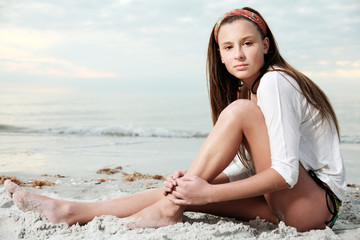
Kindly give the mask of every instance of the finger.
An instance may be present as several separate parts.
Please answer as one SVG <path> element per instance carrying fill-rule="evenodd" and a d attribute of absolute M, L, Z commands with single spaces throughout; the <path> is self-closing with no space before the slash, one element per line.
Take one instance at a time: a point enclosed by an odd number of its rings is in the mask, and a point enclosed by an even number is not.
<path fill-rule="evenodd" d="M 165 186 L 164 184 L 164 188 L 170 189 L 171 192 L 177 185 L 177 183 L 175 182 L 167 182 Z"/>
<path fill-rule="evenodd" d="M 170 188 L 163 188 L 164 192 L 168 193 L 172 192 L 172 189 Z"/>
<path fill-rule="evenodd" d="M 174 197 L 170 196 L 169 195 L 168 200 L 170 200 L 172 203 L 177 204 L 176 201 L 178 200 Z"/>
<path fill-rule="evenodd" d="M 185 184 L 186 184 L 183 178 L 180 178 L 176 180 L 176 185 L 178 186 L 182 186 L 183 188 Z"/>
<path fill-rule="evenodd" d="M 174 179 L 179 178 L 183 176 L 184 176 L 184 171 L 176 171 L 174 174 Z"/>
<path fill-rule="evenodd" d="M 186 201 L 181 199 L 179 199 L 173 197 L 169 197 L 169 200 L 175 204 L 178 205 L 185 205 L 183 206 L 187 205 L 191 205 Z"/>
<path fill-rule="evenodd" d="M 178 187 L 183 185 L 182 179 L 177 179 L 176 182 L 176 186 Z"/>
<path fill-rule="evenodd" d="M 174 172 L 174 173 L 169 176 L 173 179 L 175 175 L 176 176 L 177 175 L 177 171 Z"/>
<path fill-rule="evenodd" d="M 184 175 L 186 176 L 182 177 L 182 180 L 185 181 L 190 181 L 195 180 L 197 176 L 193 175 Z"/>
<path fill-rule="evenodd" d="M 171 192 L 173 196 L 174 196 L 179 199 L 182 199 L 183 197 L 183 196 L 180 192 L 175 190 L 176 191 L 173 191 Z"/>
<path fill-rule="evenodd" d="M 173 181 L 165 182 L 164 183 L 164 187 L 171 189 L 172 189 L 177 185 L 176 181 L 172 180 Z"/>
<path fill-rule="evenodd" d="M 171 188 L 173 185 L 171 182 L 167 181 L 166 180 L 163 184 L 164 188 L 165 187 Z"/>

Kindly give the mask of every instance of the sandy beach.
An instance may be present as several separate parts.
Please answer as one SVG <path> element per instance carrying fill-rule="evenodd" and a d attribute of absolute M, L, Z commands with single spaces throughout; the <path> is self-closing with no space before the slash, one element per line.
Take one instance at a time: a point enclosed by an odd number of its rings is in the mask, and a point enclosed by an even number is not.
<path fill-rule="evenodd" d="M 278 227 L 260 219 L 249 222 L 242 222 L 231 219 L 196 213 L 185 213 L 185 222 L 158 229 L 143 229 L 131 230 L 126 227 L 126 221 L 112 216 L 97 217 L 84 226 L 75 225 L 70 227 L 65 224 L 54 225 L 34 213 L 20 211 L 7 194 L 1 182 L 1 175 L 14 176 L 30 190 L 53 198 L 80 201 L 97 201 L 119 197 L 163 186 L 161 181 L 153 178 L 136 180 L 129 174 L 123 182 L 124 173 L 139 172 L 166 176 L 176 170 L 187 169 L 195 158 L 211 127 L 207 104 L 206 96 L 188 95 L 163 96 L 147 95 L 142 97 L 117 95 L 108 98 L 89 97 L 55 98 L 34 98 L 23 96 L 23 100 L 13 101 L 12 96 L 0 95 L 4 115 L 9 117 L 5 122 L 10 124 L 0 125 L 0 140 L 2 147 L 0 154 L 0 240 L 23 239 L 90 239 L 283 239 L 360 239 L 360 191 L 358 186 L 349 187 L 338 220 L 333 229 L 301 233 L 281 223 Z M 358 171 L 360 146 L 357 142 L 359 129 L 356 115 L 344 124 L 342 149 L 349 183 L 360 184 Z M 96 171 L 101 168 L 115 168 L 120 165 L 124 168 L 120 171 L 109 175 Z M 345 107 L 354 106 L 342 102 L 341 109 L 347 109 L 341 117 L 357 111 Z M 40 189 L 29 186 L 46 184 L 51 186 L 44 186 Z M 147 105 L 139 105 L 140 98 Z M 23 109 L 15 114 L 14 109 Z M 52 114 L 47 113 L 52 108 Z M 88 109 L 85 113 L 82 109 Z M 28 106 L 25 111 L 24 105 Z"/>
<path fill-rule="evenodd" d="M 28 239 L 33 240 L 51 239 L 55 240 L 164 239 L 315 239 L 360 239 L 360 46 L 357 42 L 360 36 L 360 0 L 330 1 L 269 1 L 255 0 L 233 1 L 142 1 L 126 0 L 92 1 L 0 0 L 0 202 L 0 240 Z M 272 56 L 274 44 L 278 46 L 281 57 L 316 83 L 326 95 L 331 103 L 337 118 L 341 151 L 348 186 L 335 227 L 301 233 L 281 222 L 278 226 L 259 218 L 248 222 L 201 213 L 184 212 L 184 222 L 156 229 L 131 229 L 127 227 L 128 220 L 110 216 L 100 216 L 83 225 L 52 224 L 38 213 L 21 211 L 7 194 L 3 182 L 10 177 L 28 191 L 63 200 L 97 202 L 163 187 L 163 178 L 177 170 L 189 169 L 214 127 L 212 107 L 229 103 L 236 88 L 235 84 L 242 82 L 250 86 L 254 102 L 259 88 L 259 106 L 265 105 L 259 79 L 254 85 L 255 76 L 263 74 L 264 67 L 259 69 L 259 64 L 282 65 L 268 60 Z M 266 28 L 260 31 L 260 35 L 268 37 L 270 41 L 263 39 L 264 50 L 258 47 L 252 40 L 228 53 L 229 59 L 240 52 L 246 65 L 233 68 L 231 60 L 225 62 L 225 56 L 218 57 L 220 51 L 210 51 L 219 47 L 219 27 L 216 35 L 213 31 L 220 16 L 232 9 L 247 7 L 255 8 L 267 22 L 249 20 Z M 292 105 L 292 101 L 281 101 L 279 107 L 274 106 L 271 116 L 279 109 L 287 128 L 295 111 L 300 105 Z M 337 147 L 332 151 L 326 151 L 313 169 L 324 167 L 330 175 L 340 173 L 329 168 L 330 154 L 337 152 Z M 294 152 L 312 153 L 327 145 L 330 139 L 319 136 L 319 142 L 307 149 L 301 147 Z M 307 122 L 318 119 L 311 109 L 311 116 L 301 119 L 301 134 L 307 134 Z M 218 80 L 216 88 L 227 92 L 226 101 L 221 100 L 212 86 L 213 75 Z M 255 30 L 249 26 L 230 36 L 239 39 L 245 30 Z M 226 154 L 223 165 L 229 164 L 233 156 Z M 305 88 L 311 90 L 308 96 L 318 95 L 307 83 Z M 280 91 L 276 99 L 283 99 L 284 92 Z M 315 213 L 311 212 L 306 220 L 314 218 Z M 283 135 L 292 135 L 295 128 Z M 288 112 L 286 106 L 296 106 Z M 261 107 L 267 120 L 266 108 Z M 223 65 L 212 64 L 214 59 Z M 129 208 L 125 203 L 118 208 Z M 290 146 L 284 137 L 284 144 Z"/>
<path fill-rule="evenodd" d="M 126 227 L 127 221 L 113 216 L 105 216 L 97 217 L 87 224 L 82 226 L 78 225 L 69 226 L 65 224 L 52 224 L 38 214 L 31 212 L 22 212 L 15 206 L 2 185 L 0 185 L 0 239 L 8 240 L 15 239 L 121 239 L 318 239 L 360 239 L 360 190 L 358 185 L 348 186 L 346 197 L 340 212 L 339 218 L 333 229 L 318 230 L 302 233 L 297 232 L 294 228 L 286 226 L 282 221 L 278 227 L 260 218 L 249 222 L 243 222 L 228 218 L 224 218 L 206 214 L 187 212 L 183 223 L 157 229 L 141 229 L 131 230 Z M 147 191 L 162 186 L 162 181 L 153 178 L 147 179 L 138 179 L 132 175 L 124 175 L 121 171 L 112 175 L 98 174 L 85 178 L 74 178 L 70 176 L 53 176 L 47 175 L 39 176 L 15 176 L 20 180 L 28 184 L 33 184 L 35 179 L 55 184 L 53 186 L 31 187 L 25 187 L 32 191 L 54 198 L 78 201 L 98 201 L 123 196 L 141 191 Z"/>

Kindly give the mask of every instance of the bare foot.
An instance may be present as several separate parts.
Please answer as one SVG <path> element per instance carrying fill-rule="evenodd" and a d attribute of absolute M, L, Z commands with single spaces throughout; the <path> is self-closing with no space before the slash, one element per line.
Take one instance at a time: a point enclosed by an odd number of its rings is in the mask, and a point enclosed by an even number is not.
<path fill-rule="evenodd" d="M 65 222 L 63 216 L 65 214 L 61 214 L 61 209 L 58 203 L 59 201 L 51 198 L 34 193 L 25 190 L 9 180 L 6 180 L 4 184 L 7 191 L 10 196 L 13 200 L 15 204 L 20 210 L 25 211 L 31 211 L 39 213 L 43 216 L 47 218 L 49 222 L 56 223 Z"/>
<path fill-rule="evenodd" d="M 127 226 L 132 229 L 139 228 L 157 228 L 175 224 L 183 221 L 183 209 L 177 205 L 174 204 L 164 197 L 164 198 L 150 206 L 133 215 L 129 217 L 135 220 L 135 223 Z"/>
<path fill-rule="evenodd" d="M 13 194 L 19 186 L 18 185 L 13 183 L 13 182 L 10 181 L 12 180 L 5 180 L 4 185 L 8 193 L 11 198 L 13 197 Z"/>

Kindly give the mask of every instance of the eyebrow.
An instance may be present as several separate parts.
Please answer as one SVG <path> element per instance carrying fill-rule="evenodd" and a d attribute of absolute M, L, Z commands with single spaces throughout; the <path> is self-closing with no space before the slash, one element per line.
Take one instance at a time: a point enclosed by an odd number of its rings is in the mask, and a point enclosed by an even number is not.
<path fill-rule="evenodd" d="M 246 36 L 242 38 L 241 37 L 241 41 L 243 41 L 250 38 L 255 38 L 255 36 L 253 35 L 248 35 Z M 220 46 L 224 45 L 234 43 L 230 41 L 226 41 L 228 42 L 225 42 L 219 45 L 222 45 Z"/>

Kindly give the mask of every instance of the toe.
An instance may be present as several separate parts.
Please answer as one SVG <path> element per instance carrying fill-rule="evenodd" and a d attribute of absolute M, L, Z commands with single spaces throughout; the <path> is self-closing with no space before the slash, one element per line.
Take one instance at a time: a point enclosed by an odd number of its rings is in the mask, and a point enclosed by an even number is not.
<path fill-rule="evenodd" d="M 17 190 L 18 186 L 19 185 L 17 185 L 10 180 L 6 180 L 4 183 L 5 188 L 8 193 L 10 196 L 11 197 L 12 197 L 14 192 Z"/>

